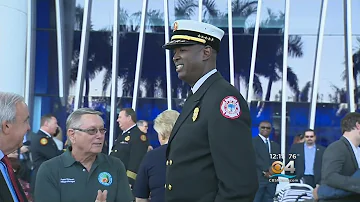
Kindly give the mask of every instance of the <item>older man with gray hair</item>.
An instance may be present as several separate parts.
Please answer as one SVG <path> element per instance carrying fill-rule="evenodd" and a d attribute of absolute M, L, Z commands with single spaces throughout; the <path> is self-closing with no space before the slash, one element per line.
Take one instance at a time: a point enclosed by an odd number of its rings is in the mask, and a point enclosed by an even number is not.
<path fill-rule="evenodd" d="M 104 123 L 100 112 L 87 108 L 81 108 L 71 113 L 66 122 L 67 135 L 71 145 L 65 153 L 50 160 L 43 163 L 39 169 L 36 181 L 36 186 L 41 188 L 35 190 L 35 197 L 38 202 L 45 202 L 50 201 L 54 202 L 69 201 L 90 201 L 103 202 L 107 201 L 128 202 L 135 200 L 130 189 L 124 165 L 120 159 L 101 153 L 104 142 L 105 134 L 107 130 L 104 127 Z"/>
<path fill-rule="evenodd" d="M 11 202 L 13 201 L 26 202 L 27 200 L 19 182 L 15 176 L 13 169 L 7 156 L 9 154 L 21 147 L 23 142 L 24 135 L 30 130 L 29 119 L 29 113 L 28 108 L 22 96 L 16 94 L 4 92 L 0 92 L 0 191 L 0 201 L 7 201 Z"/>

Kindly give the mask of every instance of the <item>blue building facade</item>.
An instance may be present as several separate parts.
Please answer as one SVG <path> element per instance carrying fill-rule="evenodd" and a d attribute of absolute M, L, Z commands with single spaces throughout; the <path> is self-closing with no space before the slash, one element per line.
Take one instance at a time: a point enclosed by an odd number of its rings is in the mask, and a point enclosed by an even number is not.
<path fill-rule="evenodd" d="M 70 56 L 67 62 L 64 80 L 67 87 L 65 98 L 60 98 L 59 91 L 58 59 L 55 2 L 48 0 L 36 0 L 36 40 L 33 118 L 33 130 L 36 131 L 40 126 L 40 116 L 52 112 L 58 119 L 61 127 L 65 128 L 66 117 L 72 112 L 74 101 L 74 86 L 77 81 L 77 67 L 79 59 L 81 36 L 81 29 L 84 0 L 73 1 L 66 6 L 76 5 L 74 12 L 65 12 L 65 23 L 68 27 L 65 43 Z M 321 4 L 321 0 L 291 1 L 290 18 L 288 77 L 286 120 L 286 133 L 287 145 L 291 144 L 295 135 L 309 128 L 310 102 L 318 22 Z M 262 14 L 258 40 L 254 82 L 254 94 L 250 106 L 252 117 L 254 136 L 258 133 L 257 125 L 264 120 L 270 121 L 274 128 L 272 136 L 274 140 L 280 142 L 281 134 L 281 90 L 284 34 L 284 10 L 285 0 L 265 0 L 262 9 Z M 345 71 L 344 59 L 344 22 L 333 22 L 333 18 L 343 18 L 342 0 L 335 0 L 329 3 L 328 14 L 327 23 L 325 27 L 321 72 L 314 128 L 321 144 L 326 145 L 341 137 L 340 120 L 349 110 L 347 106 L 347 89 L 345 83 L 347 78 L 340 74 Z M 164 12 L 162 1 L 150 0 L 148 7 L 142 69 L 140 79 L 140 91 L 138 96 L 137 113 L 138 119 L 148 120 L 151 144 L 158 147 L 157 136 L 152 128 L 152 122 L 159 113 L 167 109 L 166 78 L 165 70 L 166 64 L 165 52 L 161 47 L 164 42 Z M 112 24 L 103 19 L 112 19 L 112 1 L 93 0 L 87 66 L 84 82 L 84 97 L 81 106 L 94 108 L 104 113 L 103 117 L 108 129 L 110 122 L 110 101 L 112 53 Z M 117 108 L 131 107 L 139 38 L 140 6 L 135 8 L 135 4 L 141 5 L 142 0 L 134 1 L 121 1 L 118 75 L 119 81 Z M 233 1 L 233 31 L 235 85 L 246 98 L 250 71 L 257 1 Z M 221 27 L 226 33 L 221 43 L 221 50 L 218 57 L 217 68 L 224 77 L 230 81 L 229 40 L 227 5 L 213 0 L 214 5 L 204 5 L 203 20 Z M 176 77 L 175 67 L 171 63 L 172 108 L 180 111 L 189 87 Z M 353 15 L 353 54 L 355 90 L 355 103 L 357 103 L 358 72 L 360 72 L 360 39 L 360 27 L 357 22 L 359 18 Z M 182 18 L 197 19 L 197 1 L 193 1 L 194 5 L 193 10 L 185 10 L 181 0 L 173 0 L 169 2 L 170 23 Z M 360 3 L 353 1 L 352 14 L 360 9 Z M 336 29 L 332 26 L 331 21 L 338 25 Z"/>

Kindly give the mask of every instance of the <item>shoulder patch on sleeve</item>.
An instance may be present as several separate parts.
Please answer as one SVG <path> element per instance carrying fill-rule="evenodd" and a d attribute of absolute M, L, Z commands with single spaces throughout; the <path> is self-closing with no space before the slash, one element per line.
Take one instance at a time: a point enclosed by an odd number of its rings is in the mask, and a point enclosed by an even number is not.
<path fill-rule="evenodd" d="M 40 140 L 40 144 L 43 145 L 47 145 L 48 143 L 48 142 L 47 138 L 41 138 Z"/>
<path fill-rule="evenodd" d="M 146 135 L 142 134 L 140 137 L 140 138 L 142 141 L 146 141 L 147 139 Z"/>
<path fill-rule="evenodd" d="M 231 119 L 235 119 L 241 116 L 241 110 L 240 105 L 238 99 L 234 96 L 227 96 L 221 101 L 220 106 L 220 111 L 222 115 L 226 118 Z"/>

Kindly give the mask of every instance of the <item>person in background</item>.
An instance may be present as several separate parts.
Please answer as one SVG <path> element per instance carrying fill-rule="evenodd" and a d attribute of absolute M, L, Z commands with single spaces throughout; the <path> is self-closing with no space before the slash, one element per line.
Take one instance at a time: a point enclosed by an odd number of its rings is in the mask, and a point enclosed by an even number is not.
<path fill-rule="evenodd" d="M 56 117 L 50 114 L 48 114 L 41 117 L 41 126 L 37 134 L 33 136 L 30 148 L 32 157 L 33 159 L 33 163 L 34 169 L 32 173 L 30 186 L 31 188 L 31 193 L 34 194 L 36 187 L 36 180 L 37 172 L 41 164 L 46 161 L 63 153 L 59 150 L 54 140 L 53 136 L 56 132 L 58 126 Z"/>
<path fill-rule="evenodd" d="M 22 146 L 24 137 L 27 132 L 30 131 L 29 118 L 30 118 L 28 108 L 23 97 L 19 95 L 11 93 L 4 92 L 0 92 L 0 202 L 27 202 L 27 199 L 23 190 L 17 178 L 16 177 L 10 161 L 7 155 L 17 150 Z"/>
<path fill-rule="evenodd" d="M 256 154 L 256 167 L 258 177 L 259 185 L 259 189 L 258 189 L 255 197 L 254 202 L 273 202 L 273 198 L 275 194 L 276 190 L 277 182 L 270 182 L 269 180 L 274 173 L 271 168 L 273 163 L 276 161 L 282 161 L 281 156 L 280 145 L 274 141 L 270 141 L 269 137 L 272 130 L 272 124 L 268 121 L 262 121 L 259 125 L 259 134 L 253 138 L 253 144 Z"/>
<path fill-rule="evenodd" d="M 320 187 L 324 184 L 334 188 L 344 190 L 350 192 L 355 194 L 334 199 L 327 199 L 329 200 L 322 199 L 318 200 L 321 202 L 355 202 L 360 201 L 360 180 L 354 177 L 350 177 L 359 169 L 360 161 L 359 149 L 360 143 L 360 113 L 352 112 L 345 115 L 341 122 L 341 130 L 343 134 L 340 139 L 334 142 L 327 147 L 324 152 L 322 162 L 321 178 L 321 182 Z M 317 196 L 316 192 L 318 187 L 314 189 L 314 196 Z"/>
<path fill-rule="evenodd" d="M 59 126 L 56 131 L 54 135 L 53 134 L 53 138 L 57 146 L 58 150 L 63 150 L 64 148 L 63 137 L 63 133 L 61 127 Z"/>
<path fill-rule="evenodd" d="M 304 136 L 305 137 L 303 133 L 300 133 L 298 134 L 294 137 L 293 144 L 302 143 L 305 141 L 305 140 Z"/>
<path fill-rule="evenodd" d="M 123 131 L 121 135 L 116 139 L 113 147 L 110 154 L 111 155 L 121 159 L 125 166 L 125 167 L 128 170 L 126 171 L 131 188 L 134 184 L 136 179 L 139 166 L 143 158 L 147 151 L 149 145 L 147 137 L 136 125 L 136 114 L 134 110 L 130 108 L 124 108 L 119 113 L 117 121 L 121 130 Z"/>
<path fill-rule="evenodd" d="M 138 120 L 137 123 L 136 123 L 139 128 L 143 133 L 147 134 L 148 130 L 148 122 L 144 120 Z"/>
<path fill-rule="evenodd" d="M 321 177 L 322 159 L 325 149 L 326 148 L 316 143 L 316 135 L 313 129 L 308 129 L 304 131 L 305 143 L 299 143 L 292 145 L 289 151 L 289 156 L 296 156 L 296 158 L 291 159 L 287 158 L 287 161 L 291 160 L 294 161 L 295 173 L 289 174 L 292 175 L 296 174 L 296 178 L 303 181 L 303 183 L 307 184 L 315 188 L 316 184 L 320 184 Z"/>
<path fill-rule="evenodd" d="M 176 121 L 179 115 L 178 111 L 172 110 L 166 110 L 157 116 L 154 122 L 154 128 L 158 135 L 158 139 L 160 143 L 160 147 L 148 152 L 143 159 L 138 171 L 138 175 L 135 184 L 134 190 L 134 194 L 136 198 L 136 202 L 148 202 L 151 197 L 151 201 L 160 202 L 165 202 L 165 190 L 164 185 L 166 181 L 165 179 L 166 171 L 166 163 L 167 165 L 171 162 L 166 161 L 166 153 L 167 145 L 171 132 Z"/>
<path fill-rule="evenodd" d="M 148 136 L 148 122 L 144 120 L 138 120 L 136 124 L 137 124 L 137 125 L 140 130 L 141 131 Z M 153 150 L 153 148 L 149 143 L 148 150 L 149 151 Z"/>

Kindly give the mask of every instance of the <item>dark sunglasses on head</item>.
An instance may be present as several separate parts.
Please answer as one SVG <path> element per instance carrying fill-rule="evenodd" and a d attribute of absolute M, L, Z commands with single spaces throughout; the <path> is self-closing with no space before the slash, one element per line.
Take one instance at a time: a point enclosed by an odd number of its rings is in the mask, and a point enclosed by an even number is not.
<path fill-rule="evenodd" d="M 264 129 L 270 130 L 271 128 L 272 127 L 268 127 L 262 126 L 259 128 Z"/>
<path fill-rule="evenodd" d="M 313 138 L 315 136 L 305 136 L 305 138 Z"/>

